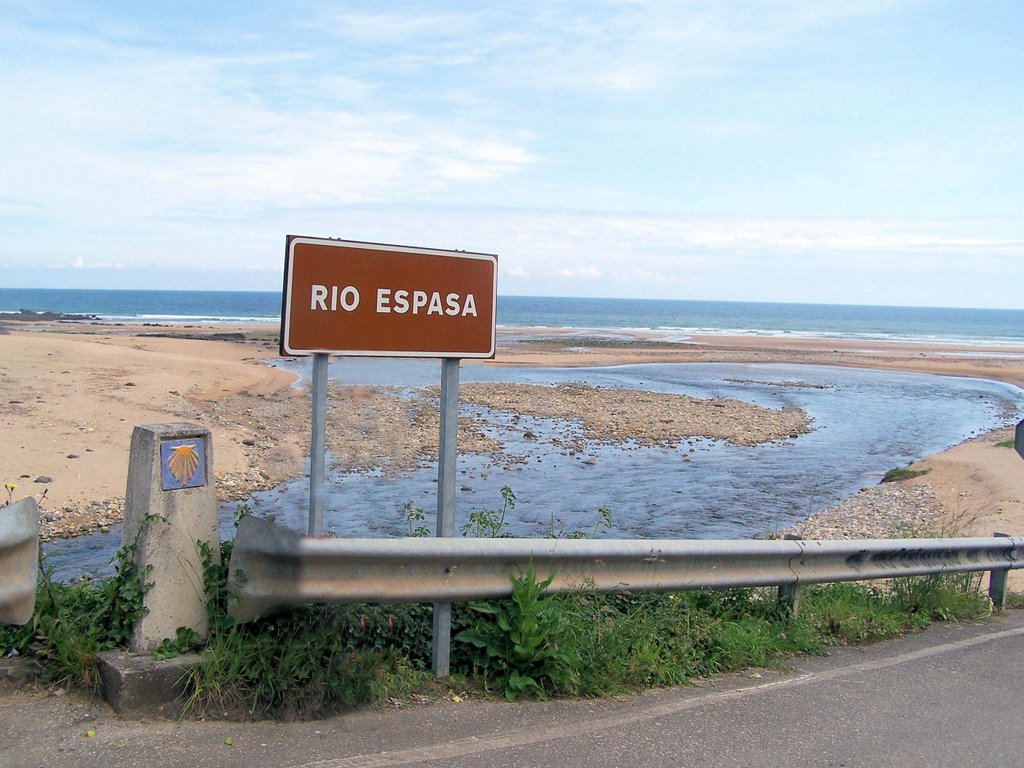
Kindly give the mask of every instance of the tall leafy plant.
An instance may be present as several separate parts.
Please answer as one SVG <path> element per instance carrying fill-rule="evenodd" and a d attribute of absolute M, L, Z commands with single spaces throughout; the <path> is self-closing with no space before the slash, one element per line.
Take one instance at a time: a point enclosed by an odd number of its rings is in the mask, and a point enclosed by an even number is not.
<path fill-rule="evenodd" d="M 511 702 L 526 692 L 542 697 L 558 692 L 569 692 L 575 689 L 578 678 L 578 659 L 572 650 L 560 642 L 560 618 L 554 598 L 543 594 L 555 577 L 554 572 L 543 581 L 538 581 L 532 561 L 525 571 L 511 575 L 512 595 L 509 600 L 492 602 L 471 602 L 469 607 L 474 616 L 470 627 L 459 632 L 453 639 L 467 647 L 468 655 L 475 670 L 483 674 L 487 683 L 494 684 Z"/>

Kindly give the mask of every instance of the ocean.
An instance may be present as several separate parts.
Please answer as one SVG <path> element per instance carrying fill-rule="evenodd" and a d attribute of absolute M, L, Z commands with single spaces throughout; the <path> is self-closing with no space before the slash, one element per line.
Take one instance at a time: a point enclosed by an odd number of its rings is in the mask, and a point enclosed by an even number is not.
<path fill-rule="evenodd" d="M 497 324 L 504 329 L 527 328 L 571 328 L 581 332 L 650 331 L 668 340 L 677 340 L 691 334 L 775 335 L 879 341 L 936 342 L 1024 347 L 1024 310 L 903 307 L 703 301 L 510 296 L 498 296 Z M 186 324 L 220 322 L 279 322 L 282 296 L 277 292 L 171 291 L 0 289 L 0 315 L 23 310 L 92 315 L 106 321 Z"/>
<path fill-rule="evenodd" d="M 582 456 L 569 456 L 552 440 L 578 427 L 556 420 L 512 416 L 502 410 L 463 406 L 464 413 L 487 425 L 491 437 L 504 443 L 508 454 L 526 458 L 513 465 L 485 456 L 459 456 L 457 510 L 461 525 L 469 511 L 499 506 L 502 486 L 512 487 L 519 502 L 509 530 L 516 535 L 533 536 L 592 528 L 599 507 L 612 509 L 612 529 L 605 535 L 632 538 L 750 538 L 783 529 L 877 482 L 884 472 L 1016 419 L 1024 405 L 1024 390 L 1000 382 L 917 374 L 792 365 L 687 364 L 630 365 L 595 368 L 496 367 L 466 363 L 460 380 L 551 385 L 571 382 L 709 397 L 733 397 L 773 408 L 802 407 L 814 421 L 810 435 L 749 448 L 708 440 L 687 441 L 677 448 L 593 444 Z M 676 340 L 692 332 L 1000 345 L 1024 356 L 1024 311 L 572 298 L 499 297 L 498 322 L 507 338 L 518 328 L 570 328 L 582 336 L 643 329 Z M 93 315 L 108 321 L 188 324 L 204 322 L 279 321 L 279 293 L 123 291 L 57 291 L 0 289 L 0 313 L 28 310 Z M 431 527 L 436 493 L 436 463 L 428 461 L 404 476 L 387 478 L 379 473 L 329 472 L 325 492 L 325 525 L 339 536 L 398 536 L 406 529 L 403 513 L 407 501 L 425 511 L 425 524 Z M 409 390 L 439 383 L 438 360 L 343 358 L 331 362 L 330 376 L 340 384 L 393 385 Z M 44 552 L 60 578 L 104 572 L 121 535 L 117 529 L 44 546 Z M 299 477 L 249 500 L 255 511 L 304 530 L 309 480 Z M 309 359 L 275 361 L 309 380 Z M 221 509 L 222 531 L 229 536 L 233 504 Z"/>

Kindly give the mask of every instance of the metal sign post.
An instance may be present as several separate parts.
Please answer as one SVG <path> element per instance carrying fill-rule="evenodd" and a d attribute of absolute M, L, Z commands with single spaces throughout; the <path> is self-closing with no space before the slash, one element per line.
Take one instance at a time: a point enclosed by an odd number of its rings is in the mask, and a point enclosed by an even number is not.
<path fill-rule="evenodd" d="M 1014 446 L 1017 453 L 1024 459 L 1024 420 L 1023 420 L 1016 425 Z"/>
<path fill-rule="evenodd" d="M 457 358 L 442 359 L 441 375 L 439 453 L 436 537 L 453 537 L 455 533 L 455 494 L 459 376 L 461 361 Z M 432 668 L 436 677 L 446 677 L 449 673 L 451 638 L 451 619 L 452 603 L 446 602 L 433 604 L 433 631 Z"/>
<path fill-rule="evenodd" d="M 326 427 L 327 409 L 329 354 L 318 353 L 313 356 L 312 383 L 311 398 L 312 402 L 311 417 L 310 479 L 308 536 L 323 536 L 323 490 L 325 475 Z"/>
<path fill-rule="evenodd" d="M 442 359 L 438 484 L 437 537 L 454 537 L 456 440 L 458 409 L 459 368 L 462 358 L 485 359 L 494 358 L 497 299 L 497 259 L 496 255 L 288 235 L 286 241 L 280 341 L 281 355 L 313 355 L 310 468 L 309 537 L 323 535 L 323 498 L 327 404 L 327 370 L 329 355 L 434 358 Z M 438 677 L 448 676 L 450 655 L 451 602 L 434 604 L 433 670 Z"/>

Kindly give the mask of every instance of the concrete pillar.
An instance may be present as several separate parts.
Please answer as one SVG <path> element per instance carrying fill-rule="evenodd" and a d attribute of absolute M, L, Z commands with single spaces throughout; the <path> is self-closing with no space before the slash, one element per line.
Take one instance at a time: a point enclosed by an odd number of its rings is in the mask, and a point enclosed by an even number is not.
<path fill-rule="evenodd" d="M 189 627 L 203 637 L 207 635 L 208 625 L 203 584 L 203 567 L 197 542 L 207 542 L 213 555 L 219 559 L 220 552 L 211 436 L 209 430 L 198 425 L 178 423 L 135 426 L 131 442 L 122 542 L 127 546 L 138 539 L 137 562 L 150 586 L 142 602 L 148 611 L 135 625 L 130 647 L 133 652 L 151 652 L 166 638 L 174 638 L 178 627 Z"/>
<path fill-rule="evenodd" d="M 39 568 L 39 522 L 37 505 L 34 498 L 28 497 L 7 506 L 0 507 L 0 624 L 24 625 L 32 619 L 34 609 Z"/>

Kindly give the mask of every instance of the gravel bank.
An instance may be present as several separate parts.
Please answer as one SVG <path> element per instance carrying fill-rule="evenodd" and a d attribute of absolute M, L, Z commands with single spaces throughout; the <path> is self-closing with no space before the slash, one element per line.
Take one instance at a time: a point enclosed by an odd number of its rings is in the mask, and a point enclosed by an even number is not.
<path fill-rule="evenodd" d="M 782 535 L 792 535 L 805 539 L 844 539 L 910 537 L 924 537 L 935 535 L 941 524 L 943 508 L 930 488 L 923 484 L 886 483 L 864 489 L 849 499 L 781 532 Z"/>
<path fill-rule="evenodd" d="M 810 431 L 810 419 L 799 409 L 774 410 L 738 400 L 722 398 L 706 399 L 638 390 L 588 386 L 580 384 L 549 386 L 521 384 L 468 384 L 460 390 L 461 401 L 531 416 L 581 422 L 585 439 L 611 443 L 633 441 L 640 445 L 674 447 L 687 438 L 718 439 L 741 445 L 755 445 L 795 437 Z"/>

